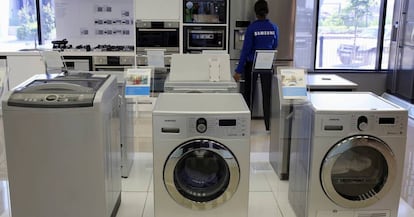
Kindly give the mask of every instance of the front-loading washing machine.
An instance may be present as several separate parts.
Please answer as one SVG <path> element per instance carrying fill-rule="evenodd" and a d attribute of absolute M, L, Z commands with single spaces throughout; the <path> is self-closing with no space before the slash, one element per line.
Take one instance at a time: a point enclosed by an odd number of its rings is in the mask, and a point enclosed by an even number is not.
<path fill-rule="evenodd" d="M 298 217 L 397 217 L 400 197 L 405 149 L 408 115 L 406 110 L 371 93 L 363 92 L 347 93 L 343 92 L 329 93 L 316 92 L 309 94 L 309 106 L 295 106 L 293 124 L 291 172 L 291 177 L 289 185 L 289 201 Z"/>
<path fill-rule="evenodd" d="M 154 184 L 154 211 L 155 217 L 226 217 L 230 216 L 247 217 L 248 213 L 248 206 L 250 151 L 250 111 L 240 93 L 161 93 L 157 100 L 153 112 Z"/>

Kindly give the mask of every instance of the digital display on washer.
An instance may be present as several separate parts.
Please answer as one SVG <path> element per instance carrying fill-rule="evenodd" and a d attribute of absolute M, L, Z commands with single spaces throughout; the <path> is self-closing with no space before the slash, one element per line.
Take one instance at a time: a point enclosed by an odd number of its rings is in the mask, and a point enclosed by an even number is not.
<path fill-rule="evenodd" d="M 388 118 L 379 118 L 379 124 L 395 124 L 395 118 L 390 118 L 386 117 Z"/>
<path fill-rule="evenodd" d="M 219 126 L 236 126 L 236 119 L 222 119 L 220 120 L 219 121 Z"/>

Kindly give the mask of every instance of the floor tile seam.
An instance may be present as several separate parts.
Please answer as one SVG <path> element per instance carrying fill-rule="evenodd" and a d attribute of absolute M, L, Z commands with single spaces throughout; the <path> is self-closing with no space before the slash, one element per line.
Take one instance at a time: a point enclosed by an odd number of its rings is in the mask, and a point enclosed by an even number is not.
<path fill-rule="evenodd" d="M 279 201 L 275 194 L 275 191 L 274 193 L 272 189 L 272 197 L 273 197 L 275 201 L 280 214 L 281 214 L 282 217 L 284 217 L 284 214 L 279 203 Z"/>
<path fill-rule="evenodd" d="M 140 216 L 143 217 L 144 217 L 145 212 L 149 196 L 149 194 L 147 191 L 146 195 L 142 211 Z"/>

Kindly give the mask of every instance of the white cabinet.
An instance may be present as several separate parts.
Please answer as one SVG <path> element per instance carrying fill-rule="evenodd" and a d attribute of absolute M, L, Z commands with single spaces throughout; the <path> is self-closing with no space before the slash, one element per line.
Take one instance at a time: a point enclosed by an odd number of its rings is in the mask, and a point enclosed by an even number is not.
<path fill-rule="evenodd" d="M 40 55 L 19 55 L 13 56 L 7 56 L 7 64 L 9 71 L 9 85 L 10 89 L 11 89 L 33 76 L 33 75 L 45 73 L 45 66 L 42 60 Z"/>
<path fill-rule="evenodd" d="M 176 21 L 180 20 L 180 11 L 181 0 L 135 0 L 135 19 L 138 20 L 176 20 Z"/>

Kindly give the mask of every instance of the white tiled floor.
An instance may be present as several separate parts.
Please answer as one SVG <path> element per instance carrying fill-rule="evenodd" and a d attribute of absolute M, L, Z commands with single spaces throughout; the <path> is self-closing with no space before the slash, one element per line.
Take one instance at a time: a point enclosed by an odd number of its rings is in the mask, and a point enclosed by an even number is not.
<path fill-rule="evenodd" d="M 252 121 L 252 145 L 250 175 L 249 216 L 266 217 L 296 217 L 288 202 L 288 181 L 280 181 L 268 162 L 268 143 L 269 135 L 262 129 L 263 123 L 260 119 Z M 117 217 L 154 217 L 154 210 L 152 170 L 152 149 L 151 144 L 136 143 L 138 150 L 147 150 L 136 153 L 134 163 L 129 178 L 122 180 L 122 201 Z M 0 162 L 0 176 L 2 173 L 0 184 L 0 217 L 10 217 L 10 209 L 8 191 L 8 185 L 5 166 Z M 401 200 L 398 217 L 414 217 L 414 211 L 405 201 Z M 139 123 L 147 123 L 144 125 L 150 125 L 151 121 L 144 120 Z M 4 149 L 3 142 L 0 147 L 0 157 Z M 0 137 L 2 140 L 2 126 L 0 122 Z M 143 129 L 150 130 L 150 126 L 147 126 Z M 143 135 L 138 135 L 148 137 L 148 133 Z M 139 140 L 138 136 L 135 140 Z"/>

